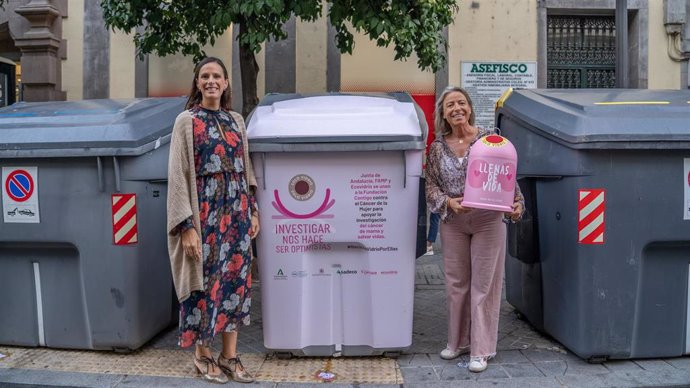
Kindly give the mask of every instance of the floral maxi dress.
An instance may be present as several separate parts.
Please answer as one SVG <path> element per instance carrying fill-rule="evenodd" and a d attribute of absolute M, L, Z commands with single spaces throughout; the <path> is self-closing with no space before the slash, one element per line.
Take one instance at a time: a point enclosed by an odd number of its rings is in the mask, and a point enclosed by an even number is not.
<path fill-rule="evenodd" d="M 203 268 L 203 291 L 194 291 L 180 306 L 180 346 L 185 347 L 198 343 L 208 345 L 217 333 L 231 331 L 250 323 L 251 253 L 249 232 L 252 214 L 259 214 L 254 196 L 250 194 L 244 168 L 243 143 L 238 125 L 225 110 L 213 111 L 196 106 L 190 110 L 193 118 L 194 162 L 200 214 Z M 178 226 L 180 232 L 194 226 L 190 217 Z"/>

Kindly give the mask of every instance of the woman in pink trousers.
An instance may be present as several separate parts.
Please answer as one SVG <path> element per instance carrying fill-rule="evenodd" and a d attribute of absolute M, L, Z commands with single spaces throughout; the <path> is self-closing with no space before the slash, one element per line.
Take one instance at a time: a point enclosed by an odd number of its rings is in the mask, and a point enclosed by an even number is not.
<path fill-rule="evenodd" d="M 442 221 L 440 231 L 443 252 L 448 314 L 448 335 L 447 346 L 440 354 L 441 358 L 449 360 L 470 352 L 469 371 L 480 372 L 486 370 L 488 360 L 496 354 L 499 315 L 504 268 L 506 239 L 506 222 L 519 221 L 524 210 L 524 199 L 517 184 L 512 212 L 504 213 L 498 211 L 464 208 L 461 204 L 463 198 L 469 150 L 471 145 L 480 138 L 497 132 L 495 128 L 487 129 L 474 126 L 475 116 L 470 95 L 463 88 L 448 86 L 436 102 L 435 117 L 436 139 L 430 146 L 426 169 L 426 196 L 428 209 L 440 215 Z"/>

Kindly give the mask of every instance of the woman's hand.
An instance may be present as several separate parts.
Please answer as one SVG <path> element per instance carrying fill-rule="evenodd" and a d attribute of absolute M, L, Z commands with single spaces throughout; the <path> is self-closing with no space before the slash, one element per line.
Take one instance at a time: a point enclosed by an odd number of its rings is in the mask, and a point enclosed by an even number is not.
<path fill-rule="evenodd" d="M 467 213 L 471 211 L 471 209 L 462 206 L 461 203 L 464 197 L 459 197 L 457 198 L 448 198 L 447 203 L 447 207 L 454 212 L 454 213 L 459 214 Z"/>
<path fill-rule="evenodd" d="M 256 238 L 258 234 L 260 229 L 259 218 L 256 214 L 251 217 L 251 226 L 249 232 L 250 238 L 252 239 Z"/>
<path fill-rule="evenodd" d="M 189 257 L 198 262 L 201 261 L 202 255 L 201 241 L 197 232 L 195 228 L 191 228 L 184 231 L 181 237 L 184 254 Z"/>
<path fill-rule="evenodd" d="M 518 221 L 520 218 L 524 210 L 523 206 L 522 206 L 521 202 L 515 202 L 512 206 L 513 210 L 512 212 L 505 212 L 506 216 L 507 216 L 513 221 Z"/>

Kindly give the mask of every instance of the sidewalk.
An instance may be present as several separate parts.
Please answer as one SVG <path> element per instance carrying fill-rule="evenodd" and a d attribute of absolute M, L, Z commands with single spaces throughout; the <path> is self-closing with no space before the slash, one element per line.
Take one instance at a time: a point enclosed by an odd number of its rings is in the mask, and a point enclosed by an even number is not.
<path fill-rule="evenodd" d="M 476 374 L 456 365 L 468 359 L 467 355 L 452 361 L 441 360 L 437 354 L 445 346 L 446 326 L 445 297 L 440 247 L 436 248 L 437 255 L 417 259 L 417 267 L 412 348 L 396 360 L 379 357 L 341 358 L 313 358 L 281 360 L 267 354 L 263 346 L 260 287 L 253 290 L 252 325 L 240 331 L 238 349 L 246 366 L 256 375 L 258 382 L 251 385 L 231 383 L 225 386 L 310 387 L 329 381 L 319 377 L 320 371 L 332 372 L 335 376 L 330 386 L 346 387 L 588 387 L 690 386 L 690 357 L 626 361 L 613 361 L 600 364 L 587 364 L 554 341 L 539 334 L 526 322 L 518 318 L 513 308 L 504 300 L 501 311 L 497 357 L 490 361 L 487 371 Z M 206 387 L 213 386 L 194 377 L 190 350 L 180 350 L 176 345 L 176 327 L 161 334 L 139 351 L 125 355 L 108 352 L 68 351 L 0 346 L 0 354 L 7 356 L 0 359 L 0 387 L 118 387 Z"/>

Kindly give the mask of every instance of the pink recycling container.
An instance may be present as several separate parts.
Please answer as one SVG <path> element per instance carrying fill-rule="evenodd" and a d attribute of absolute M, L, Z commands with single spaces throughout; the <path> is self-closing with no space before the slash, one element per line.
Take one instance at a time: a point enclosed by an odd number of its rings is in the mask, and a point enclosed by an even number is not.
<path fill-rule="evenodd" d="M 464 198 L 461 205 L 467 207 L 500 211 L 512 211 L 516 179 L 517 154 L 515 149 L 508 139 L 499 135 L 489 135 L 480 139 L 473 144 L 469 153 L 467 179 L 465 183 Z"/>
<path fill-rule="evenodd" d="M 261 258 L 260 274 L 264 348 L 276 354 L 314 357 L 390 355 L 399 354 L 412 345 L 417 220 L 416 216 L 426 132 L 424 117 L 408 94 L 392 93 L 383 95 L 330 94 L 326 95 L 270 94 L 264 97 L 253 113 L 247 129 L 257 183 L 262 233 L 257 240 L 257 256 Z"/>

